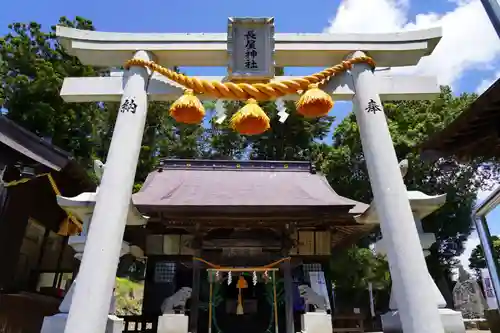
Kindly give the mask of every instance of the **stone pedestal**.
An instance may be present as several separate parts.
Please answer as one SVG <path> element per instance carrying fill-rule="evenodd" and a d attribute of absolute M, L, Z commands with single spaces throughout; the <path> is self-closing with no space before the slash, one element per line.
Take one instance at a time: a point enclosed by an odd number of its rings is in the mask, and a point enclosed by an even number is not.
<path fill-rule="evenodd" d="M 307 312 L 301 316 L 302 318 L 301 322 L 302 326 L 301 331 L 304 333 L 333 333 L 332 325 L 331 316 L 325 312 Z"/>
<path fill-rule="evenodd" d="M 123 332 L 125 328 L 124 323 L 125 325 L 124 320 L 114 315 L 108 315 L 106 329 L 105 333 L 121 333 Z"/>
<path fill-rule="evenodd" d="M 45 317 L 42 326 L 41 333 L 64 333 L 68 316 L 68 313 L 60 313 L 53 316 Z M 105 333 L 122 333 L 124 329 L 124 320 L 112 315 L 108 315 L 107 323 Z"/>
<path fill-rule="evenodd" d="M 466 332 L 462 316 L 460 312 L 444 308 L 440 308 L 439 312 L 441 320 L 445 333 L 464 333 Z M 401 320 L 400 319 L 398 310 L 393 310 L 386 313 L 381 316 L 382 324 L 384 333 L 403 333 Z"/>
<path fill-rule="evenodd" d="M 157 333 L 188 333 L 189 317 L 183 314 L 164 314 L 158 318 L 158 328 Z"/>

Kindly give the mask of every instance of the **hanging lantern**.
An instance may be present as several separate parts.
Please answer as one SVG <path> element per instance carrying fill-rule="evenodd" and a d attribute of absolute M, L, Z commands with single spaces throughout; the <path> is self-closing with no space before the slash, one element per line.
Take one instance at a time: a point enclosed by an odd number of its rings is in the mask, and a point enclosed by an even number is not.
<path fill-rule="evenodd" d="M 199 124 L 203 119 L 205 115 L 205 110 L 202 104 L 198 98 L 194 94 L 193 90 L 189 89 L 186 89 L 183 95 L 176 100 L 172 105 L 170 109 L 170 115 L 178 122 L 188 124 Z"/>
<path fill-rule="evenodd" d="M 305 117 L 309 118 L 313 118 L 320 117 L 327 115 L 331 109 L 333 107 L 334 103 L 330 95 L 326 93 L 322 90 L 318 88 L 318 84 L 311 84 L 306 92 L 302 94 L 300 98 L 296 103 L 297 112 Z"/>
<path fill-rule="evenodd" d="M 255 271 L 254 270 L 252 276 L 252 280 L 254 287 L 257 283 L 257 275 Z"/>
<path fill-rule="evenodd" d="M 266 113 L 261 109 L 256 100 L 251 98 L 247 102 L 247 104 L 232 116 L 230 120 L 230 125 L 232 129 L 244 135 L 255 135 L 262 134 L 270 128 L 270 120 Z"/>
<path fill-rule="evenodd" d="M 230 270 L 228 273 L 227 280 L 227 284 L 230 285 L 232 281 L 232 274 Z"/>

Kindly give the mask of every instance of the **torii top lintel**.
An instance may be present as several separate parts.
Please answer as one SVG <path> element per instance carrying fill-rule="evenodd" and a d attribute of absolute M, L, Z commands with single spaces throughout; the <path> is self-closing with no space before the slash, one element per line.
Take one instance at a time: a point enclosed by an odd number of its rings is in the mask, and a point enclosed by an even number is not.
<path fill-rule="evenodd" d="M 87 31 L 58 26 L 56 32 L 61 43 L 71 55 L 77 56 L 84 64 L 96 66 L 110 67 L 121 66 L 132 57 L 136 50 L 151 51 L 160 65 L 167 66 L 227 66 L 227 33 L 122 33 Z M 375 60 L 379 67 L 415 66 L 421 58 L 431 54 L 442 36 L 441 27 L 424 30 L 379 34 L 286 33 L 275 33 L 275 66 L 327 67 L 339 62 L 350 52 L 361 50 L 369 53 Z"/>

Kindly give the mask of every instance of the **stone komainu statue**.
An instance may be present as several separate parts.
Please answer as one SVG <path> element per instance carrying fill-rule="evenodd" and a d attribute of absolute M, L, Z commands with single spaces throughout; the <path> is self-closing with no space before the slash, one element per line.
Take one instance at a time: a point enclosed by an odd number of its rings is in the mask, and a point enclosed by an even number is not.
<path fill-rule="evenodd" d="M 312 288 L 307 285 L 301 285 L 298 287 L 300 295 L 304 300 L 306 309 L 306 312 L 309 308 L 309 304 L 313 305 L 315 309 L 322 311 L 326 311 L 326 309 L 325 298 L 321 295 L 317 294 Z"/>
<path fill-rule="evenodd" d="M 184 312 L 187 300 L 191 298 L 192 288 L 188 287 L 183 287 L 180 289 L 171 296 L 165 299 L 162 304 L 161 308 L 162 314 L 170 314 L 175 313 L 174 309 L 179 309 Z"/>

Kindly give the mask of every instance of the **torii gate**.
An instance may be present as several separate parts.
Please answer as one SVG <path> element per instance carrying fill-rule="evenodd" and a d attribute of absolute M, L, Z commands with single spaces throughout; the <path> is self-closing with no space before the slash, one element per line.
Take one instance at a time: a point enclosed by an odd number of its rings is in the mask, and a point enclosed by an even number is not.
<path fill-rule="evenodd" d="M 173 100 L 183 94 L 183 87 L 138 64 L 152 61 L 163 66 L 228 66 L 228 59 L 234 67 L 234 58 L 229 59 L 235 49 L 228 50 L 228 42 L 234 41 L 235 36 L 223 33 L 205 34 L 166 34 L 116 33 L 85 31 L 57 26 L 57 35 L 68 53 L 78 57 L 84 64 L 115 68 L 132 59 L 139 60 L 124 72 L 105 77 L 87 78 L 66 78 L 60 94 L 66 102 L 121 101 L 115 127 L 79 273 L 77 285 L 65 333 L 104 332 L 124 231 L 128 207 L 146 119 L 148 101 Z M 428 282 L 427 269 L 383 109 L 380 100 L 406 100 L 429 99 L 439 95 L 439 88 L 435 77 L 403 76 L 389 76 L 387 72 L 374 72 L 368 63 L 355 63 L 347 73 L 336 76 L 321 88 L 336 100 L 352 100 L 383 234 L 387 247 L 392 279 L 404 333 L 437 333 L 444 332 L 431 290 L 426 288 Z M 327 67 L 346 60 L 370 55 L 379 67 L 415 66 L 421 58 L 431 54 L 441 37 L 441 28 L 427 30 L 385 34 L 282 34 L 269 30 L 272 49 L 262 64 L 268 71 L 275 66 Z M 134 105 L 133 112 L 126 112 L 131 100 Z M 222 81 L 226 78 L 209 77 L 205 79 Z M 283 99 L 295 99 L 297 95 L 288 95 Z M 276 77 L 277 81 L 290 78 Z M 286 332 L 294 333 L 289 326 Z M 264 19 L 269 24 L 273 19 Z"/>

